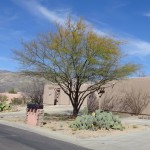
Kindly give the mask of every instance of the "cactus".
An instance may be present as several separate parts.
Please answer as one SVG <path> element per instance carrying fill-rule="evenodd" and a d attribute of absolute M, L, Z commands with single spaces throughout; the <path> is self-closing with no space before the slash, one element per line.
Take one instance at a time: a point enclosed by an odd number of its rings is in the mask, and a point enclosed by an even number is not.
<path fill-rule="evenodd" d="M 110 129 L 119 130 L 123 130 L 123 125 L 122 127 L 121 121 L 120 121 L 118 116 L 114 116 L 111 112 L 105 112 L 100 110 L 96 110 L 95 113 L 90 114 L 92 115 L 86 115 L 78 116 L 74 122 L 70 124 L 70 127 L 75 129 L 84 130 L 89 130 L 104 129 L 108 130 Z"/>
<path fill-rule="evenodd" d="M 82 111 L 82 115 L 88 115 L 88 108 L 86 107 L 84 107 Z"/>

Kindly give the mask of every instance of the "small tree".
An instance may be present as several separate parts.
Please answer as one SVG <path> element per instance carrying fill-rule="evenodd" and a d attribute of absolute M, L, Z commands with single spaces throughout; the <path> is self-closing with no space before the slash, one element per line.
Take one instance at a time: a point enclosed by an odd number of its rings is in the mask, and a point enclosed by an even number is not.
<path fill-rule="evenodd" d="M 98 90 L 110 81 L 120 79 L 132 73 L 137 69 L 137 65 L 131 64 L 122 64 L 120 63 L 122 56 L 120 48 L 121 42 L 108 37 L 99 36 L 90 29 L 81 19 L 76 22 L 72 22 L 70 18 L 62 25 L 56 25 L 56 32 L 51 32 L 43 34 L 38 36 L 38 38 L 29 42 L 22 42 L 22 50 L 14 50 L 15 59 L 17 59 L 25 68 L 25 73 L 32 75 L 37 75 L 43 77 L 52 82 L 58 84 L 65 93 L 69 96 L 71 103 L 73 107 L 73 115 L 77 115 L 83 102 L 88 95 Z M 81 87 L 86 83 L 91 83 L 84 89 Z"/>

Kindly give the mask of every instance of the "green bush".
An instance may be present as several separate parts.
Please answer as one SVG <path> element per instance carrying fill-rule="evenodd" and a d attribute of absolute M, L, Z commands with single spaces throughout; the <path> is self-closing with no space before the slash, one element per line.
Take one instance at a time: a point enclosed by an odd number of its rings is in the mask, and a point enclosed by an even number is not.
<path fill-rule="evenodd" d="M 0 111 L 3 111 L 8 109 L 9 107 L 8 103 L 7 105 L 6 102 L 7 100 L 8 102 L 8 97 L 4 95 L 0 95 Z"/>
<path fill-rule="evenodd" d="M 0 103 L 0 111 L 3 111 L 5 107 L 5 104 L 4 103 Z"/>
<path fill-rule="evenodd" d="M 7 104 L 3 102 L 0 102 L 0 111 L 2 111 L 10 109 L 10 106 Z"/>
<path fill-rule="evenodd" d="M 93 130 L 104 129 L 108 130 L 110 129 L 119 130 L 123 130 L 124 127 L 122 125 L 120 119 L 119 121 L 119 117 L 114 115 L 110 112 L 106 112 L 98 110 L 95 111 L 95 112 L 90 115 L 86 115 L 78 116 L 73 123 L 72 122 L 69 126 L 74 129 L 83 130 Z"/>

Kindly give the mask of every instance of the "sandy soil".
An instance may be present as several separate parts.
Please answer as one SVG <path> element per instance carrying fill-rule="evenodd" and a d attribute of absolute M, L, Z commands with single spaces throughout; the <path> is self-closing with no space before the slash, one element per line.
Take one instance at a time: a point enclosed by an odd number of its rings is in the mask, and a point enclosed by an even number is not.
<path fill-rule="evenodd" d="M 48 107 L 47 111 L 49 110 L 50 112 L 46 114 L 45 113 L 44 120 L 44 124 L 42 128 L 45 128 L 51 131 L 54 131 L 62 134 L 69 135 L 80 138 L 92 138 L 101 136 L 105 136 L 119 134 L 125 134 L 131 132 L 142 130 L 145 130 L 150 129 L 150 126 L 138 125 L 127 125 L 129 124 L 124 125 L 125 129 L 123 131 L 115 130 L 99 130 L 95 131 L 85 130 L 77 130 L 77 131 L 73 129 L 69 128 L 69 123 L 73 121 L 74 119 L 70 116 L 64 113 L 59 114 L 61 113 L 59 112 L 64 112 L 65 108 L 64 110 L 65 107 L 55 107 L 55 109 L 53 108 L 49 109 Z M 24 123 L 25 119 L 25 117 L 19 116 L 18 117 L 16 113 L 16 116 L 10 117 L 6 116 L 2 117 L 0 117 L 0 119 L 19 123 Z M 24 107 L 19 107 L 19 110 L 23 110 L 26 108 Z M 55 113 L 57 114 L 54 114 Z"/>
<path fill-rule="evenodd" d="M 53 116 L 45 117 L 44 122 L 43 128 L 49 129 L 50 131 L 54 131 L 63 134 L 68 135 L 79 138 L 92 138 L 101 136 L 105 136 L 119 134 L 125 134 L 131 132 L 142 130 L 145 130 L 150 129 L 150 127 L 149 126 L 135 125 L 124 125 L 125 129 L 123 131 L 115 130 L 99 130 L 95 131 L 85 130 L 76 130 L 69 128 L 69 123 L 73 121 L 73 119 L 68 116 L 63 117 L 58 115 L 51 115 Z M 12 122 L 24 123 L 24 118 L 20 117 L 15 117 L 11 118 L 0 118 L 1 119 L 6 120 Z"/>
<path fill-rule="evenodd" d="M 7 93 L 0 93 L 0 95 L 7 96 L 8 100 L 7 103 L 10 103 L 13 98 L 22 98 L 22 94 L 23 93 L 19 92 L 15 94 Z"/>
<path fill-rule="evenodd" d="M 47 122 L 45 119 L 45 123 L 47 123 L 42 127 L 46 128 L 50 129 L 50 130 L 58 132 L 63 134 L 70 135 L 80 138 L 92 138 L 102 136 L 104 136 L 118 134 L 123 134 L 136 131 L 139 130 L 143 130 L 150 129 L 150 127 L 149 126 L 135 125 L 124 125 L 125 129 L 123 131 L 115 130 L 99 130 L 95 131 L 87 130 L 76 130 L 69 128 L 69 124 L 72 120 L 73 119 L 58 120 L 54 118 L 52 118 L 49 120 L 48 118 Z"/>

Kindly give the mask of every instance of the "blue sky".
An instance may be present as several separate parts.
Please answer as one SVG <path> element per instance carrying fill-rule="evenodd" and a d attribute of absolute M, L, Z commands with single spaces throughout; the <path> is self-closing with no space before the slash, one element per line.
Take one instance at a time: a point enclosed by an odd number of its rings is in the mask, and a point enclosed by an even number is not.
<path fill-rule="evenodd" d="M 16 48 L 20 48 L 20 39 L 30 40 L 35 37 L 39 33 L 49 31 L 54 29 L 54 22 L 56 21 L 60 23 L 63 23 L 68 15 L 72 16 L 74 20 L 78 19 L 79 17 L 83 17 L 87 23 L 91 25 L 97 34 L 107 36 L 111 36 L 121 40 L 127 43 L 121 47 L 123 51 L 128 54 L 127 60 L 133 62 L 140 64 L 143 66 L 142 70 L 145 74 L 150 75 L 150 0 L 1 0 L 0 3 L 0 11 L 1 9 L 0 18 L 0 69 L 7 70 L 16 71 L 19 69 L 19 65 L 12 58 L 12 54 L 11 50 Z"/>

